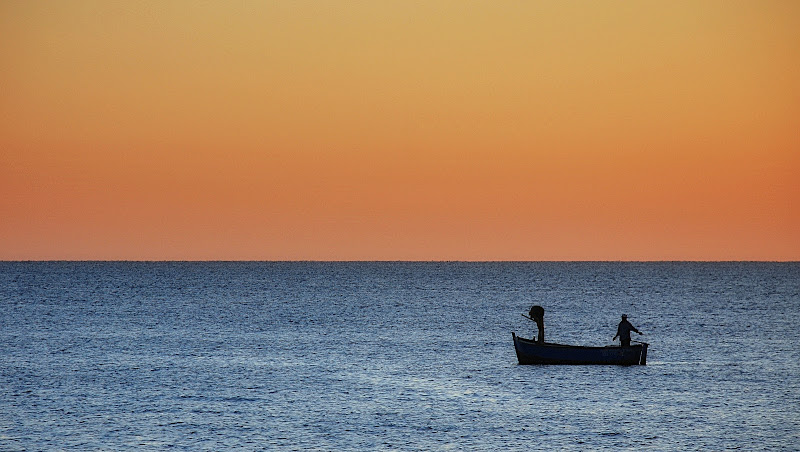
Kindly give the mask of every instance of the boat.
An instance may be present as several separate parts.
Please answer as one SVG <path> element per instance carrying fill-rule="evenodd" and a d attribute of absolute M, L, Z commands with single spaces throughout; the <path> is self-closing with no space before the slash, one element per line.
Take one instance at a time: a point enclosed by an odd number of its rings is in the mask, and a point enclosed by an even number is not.
<path fill-rule="evenodd" d="M 614 365 L 646 365 L 648 344 L 642 342 L 627 346 L 613 346 L 599 347 L 567 345 L 540 342 L 519 337 L 512 331 L 516 354 L 520 364 L 570 364 L 574 365 L 587 364 Z"/>

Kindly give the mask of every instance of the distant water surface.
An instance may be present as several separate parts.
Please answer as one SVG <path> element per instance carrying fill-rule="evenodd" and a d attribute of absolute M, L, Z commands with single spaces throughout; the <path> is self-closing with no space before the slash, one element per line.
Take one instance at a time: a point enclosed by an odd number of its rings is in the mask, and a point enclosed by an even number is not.
<path fill-rule="evenodd" d="M 444 450 L 800 450 L 800 263 L 253 263 L 0 262 L 0 450 Z M 514 353 L 510 332 L 533 337 L 536 327 L 520 315 L 533 304 L 544 305 L 547 341 L 588 345 L 610 345 L 620 314 L 625 312 L 651 345 L 647 366 L 519 366 Z"/>

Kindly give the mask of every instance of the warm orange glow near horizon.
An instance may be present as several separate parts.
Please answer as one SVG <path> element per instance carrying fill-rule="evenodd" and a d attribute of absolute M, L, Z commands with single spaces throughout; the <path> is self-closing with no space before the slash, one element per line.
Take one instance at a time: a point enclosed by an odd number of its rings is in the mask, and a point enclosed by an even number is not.
<path fill-rule="evenodd" d="M 360 2 L 87 2 L 6 1 L 0 9 L 0 259 L 287 260 L 800 260 L 800 3 L 785 1 L 586 2 L 404 1 Z"/>

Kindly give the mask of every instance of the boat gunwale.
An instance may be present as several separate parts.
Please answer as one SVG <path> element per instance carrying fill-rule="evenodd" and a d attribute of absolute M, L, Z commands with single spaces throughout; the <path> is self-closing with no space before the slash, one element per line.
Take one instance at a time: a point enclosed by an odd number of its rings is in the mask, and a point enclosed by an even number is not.
<path fill-rule="evenodd" d="M 512 332 L 515 339 L 528 344 L 541 347 L 552 347 L 575 348 L 598 350 L 603 350 L 611 348 L 624 348 L 620 345 L 592 346 L 576 345 L 553 343 L 548 342 L 540 343 L 534 340 L 521 337 Z M 643 342 L 639 342 L 635 345 L 631 345 L 628 347 L 641 347 L 648 344 Z"/>

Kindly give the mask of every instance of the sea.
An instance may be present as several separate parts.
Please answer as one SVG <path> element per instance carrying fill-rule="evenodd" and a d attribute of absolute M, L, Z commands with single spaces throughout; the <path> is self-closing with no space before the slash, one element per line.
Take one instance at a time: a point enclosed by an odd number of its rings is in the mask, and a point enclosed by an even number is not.
<path fill-rule="evenodd" d="M 370 451 L 693 450 L 800 450 L 800 263 L 716 262 L 0 262 L 0 451 L 187 450 Z M 536 336 L 536 325 L 521 315 L 535 304 L 544 307 L 546 341 L 568 344 L 610 346 L 622 313 L 644 334 L 633 338 L 650 343 L 647 366 L 598 366 L 518 365 L 510 335 Z"/>

